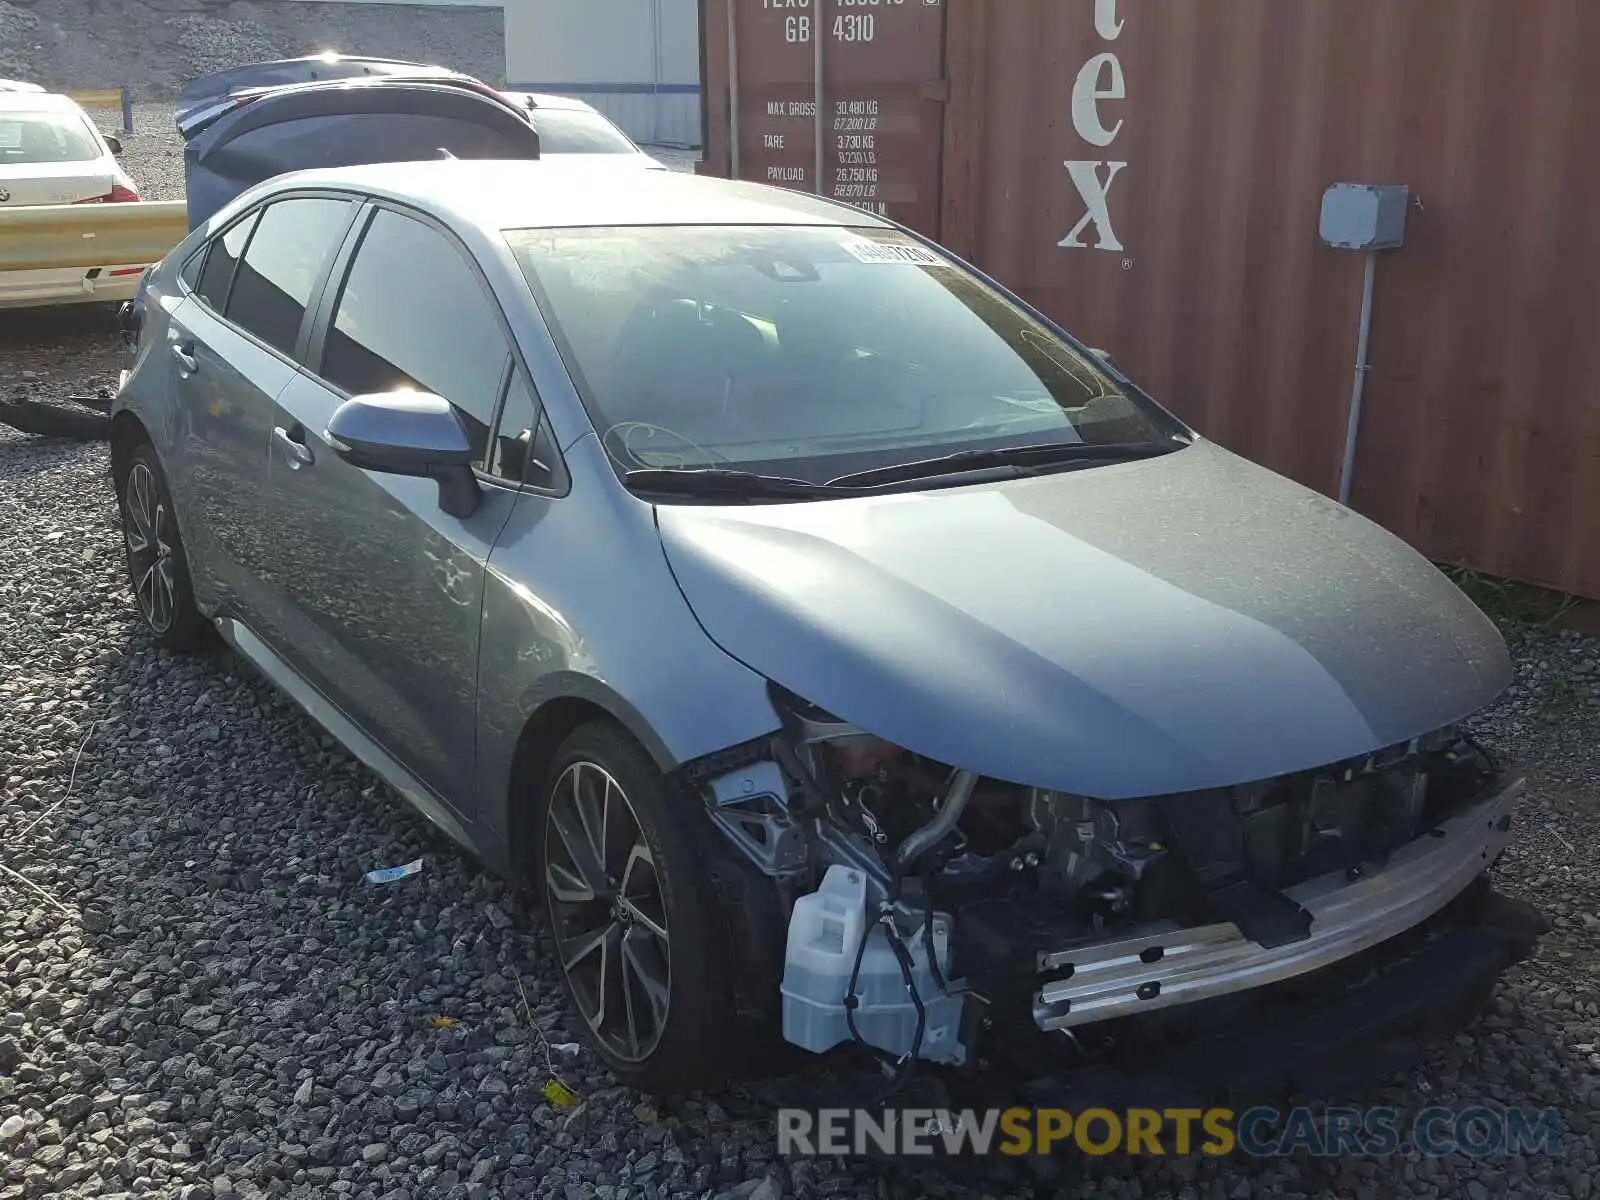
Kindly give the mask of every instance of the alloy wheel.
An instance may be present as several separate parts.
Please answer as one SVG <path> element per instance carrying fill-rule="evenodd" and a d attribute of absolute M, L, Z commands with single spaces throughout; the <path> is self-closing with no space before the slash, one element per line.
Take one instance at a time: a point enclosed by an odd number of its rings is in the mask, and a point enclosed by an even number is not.
<path fill-rule="evenodd" d="M 603 1046 L 621 1060 L 635 1064 L 648 1058 L 656 1048 L 666 1027 L 671 991 L 671 946 L 664 898 L 652 850 L 633 807 L 619 782 L 600 765 L 582 760 L 571 765 L 557 779 L 548 805 L 544 843 L 544 875 L 556 950 L 582 1016 Z"/>
<path fill-rule="evenodd" d="M 171 514 L 163 499 L 159 485 L 147 464 L 136 460 L 129 472 L 124 491 L 123 522 L 131 574 L 138 608 L 154 633 L 165 634 L 171 627 L 176 615 L 176 592 L 173 553 L 174 532 Z"/>

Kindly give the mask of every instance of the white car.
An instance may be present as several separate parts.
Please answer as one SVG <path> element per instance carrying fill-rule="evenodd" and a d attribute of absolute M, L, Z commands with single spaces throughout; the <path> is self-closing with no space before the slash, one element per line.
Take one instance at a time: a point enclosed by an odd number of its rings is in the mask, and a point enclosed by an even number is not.
<path fill-rule="evenodd" d="M 591 155 L 610 156 L 606 161 L 621 162 L 631 161 L 636 165 L 666 170 L 664 165 L 644 151 L 619 127 L 591 105 L 573 97 L 539 93 L 509 91 L 502 93 L 529 112 L 531 121 L 539 135 L 541 157 L 561 155 Z"/>
<path fill-rule="evenodd" d="M 140 200 L 135 184 L 115 159 L 121 148 L 118 138 L 100 132 L 84 110 L 68 96 L 32 90 L 0 90 L 0 213 L 19 206 L 131 202 Z M 110 264 L 94 267 L 0 272 L 0 309 L 92 302 L 117 303 L 133 297 L 147 264 Z"/>

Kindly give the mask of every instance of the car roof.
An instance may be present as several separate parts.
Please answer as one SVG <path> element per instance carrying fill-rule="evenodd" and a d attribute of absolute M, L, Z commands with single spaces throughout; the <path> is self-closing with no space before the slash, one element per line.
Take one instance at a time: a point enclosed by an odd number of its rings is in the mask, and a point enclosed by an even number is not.
<path fill-rule="evenodd" d="M 18 91 L 0 90 L 0 111 L 53 111 L 79 113 L 83 111 L 79 105 L 69 97 L 61 94 L 35 91 Z"/>
<path fill-rule="evenodd" d="M 491 230 L 632 225 L 785 225 L 890 227 L 888 223 L 864 211 L 796 191 L 761 184 L 669 171 L 638 171 L 621 187 L 615 170 L 596 170 L 580 156 L 553 156 L 539 160 L 440 160 L 305 170 L 276 177 L 273 190 L 317 187 L 355 190 L 414 205 L 439 215 Z"/>

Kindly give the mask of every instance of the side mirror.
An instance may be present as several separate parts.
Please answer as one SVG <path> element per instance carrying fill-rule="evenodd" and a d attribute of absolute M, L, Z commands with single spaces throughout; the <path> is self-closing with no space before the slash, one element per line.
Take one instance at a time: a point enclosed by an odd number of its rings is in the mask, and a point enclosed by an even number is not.
<path fill-rule="evenodd" d="M 476 512 L 481 496 L 473 470 L 474 451 L 469 436 L 453 406 L 435 394 L 411 391 L 393 392 L 355 396 L 341 405 L 330 419 L 324 437 L 343 460 L 360 469 L 404 476 L 436 479 L 441 510 L 462 519 Z"/>
<path fill-rule="evenodd" d="M 105 133 L 103 136 L 105 142 L 113 155 L 121 155 L 123 152 L 123 146 L 119 137 L 113 134 Z"/>

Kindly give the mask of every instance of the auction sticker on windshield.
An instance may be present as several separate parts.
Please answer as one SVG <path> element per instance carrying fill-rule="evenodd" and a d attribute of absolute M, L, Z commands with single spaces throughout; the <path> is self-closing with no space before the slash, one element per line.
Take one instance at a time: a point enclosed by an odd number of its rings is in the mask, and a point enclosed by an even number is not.
<path fill-rule="evenodd" d="M 863 240 L 846 242 L 845 247 L 852 256 L 862 263 L 873 264 L 897 264 L 927 266 L 940 266 L 946 264 L 938 255 L 923 246 L 911 244 L 886 244 Z"/>

